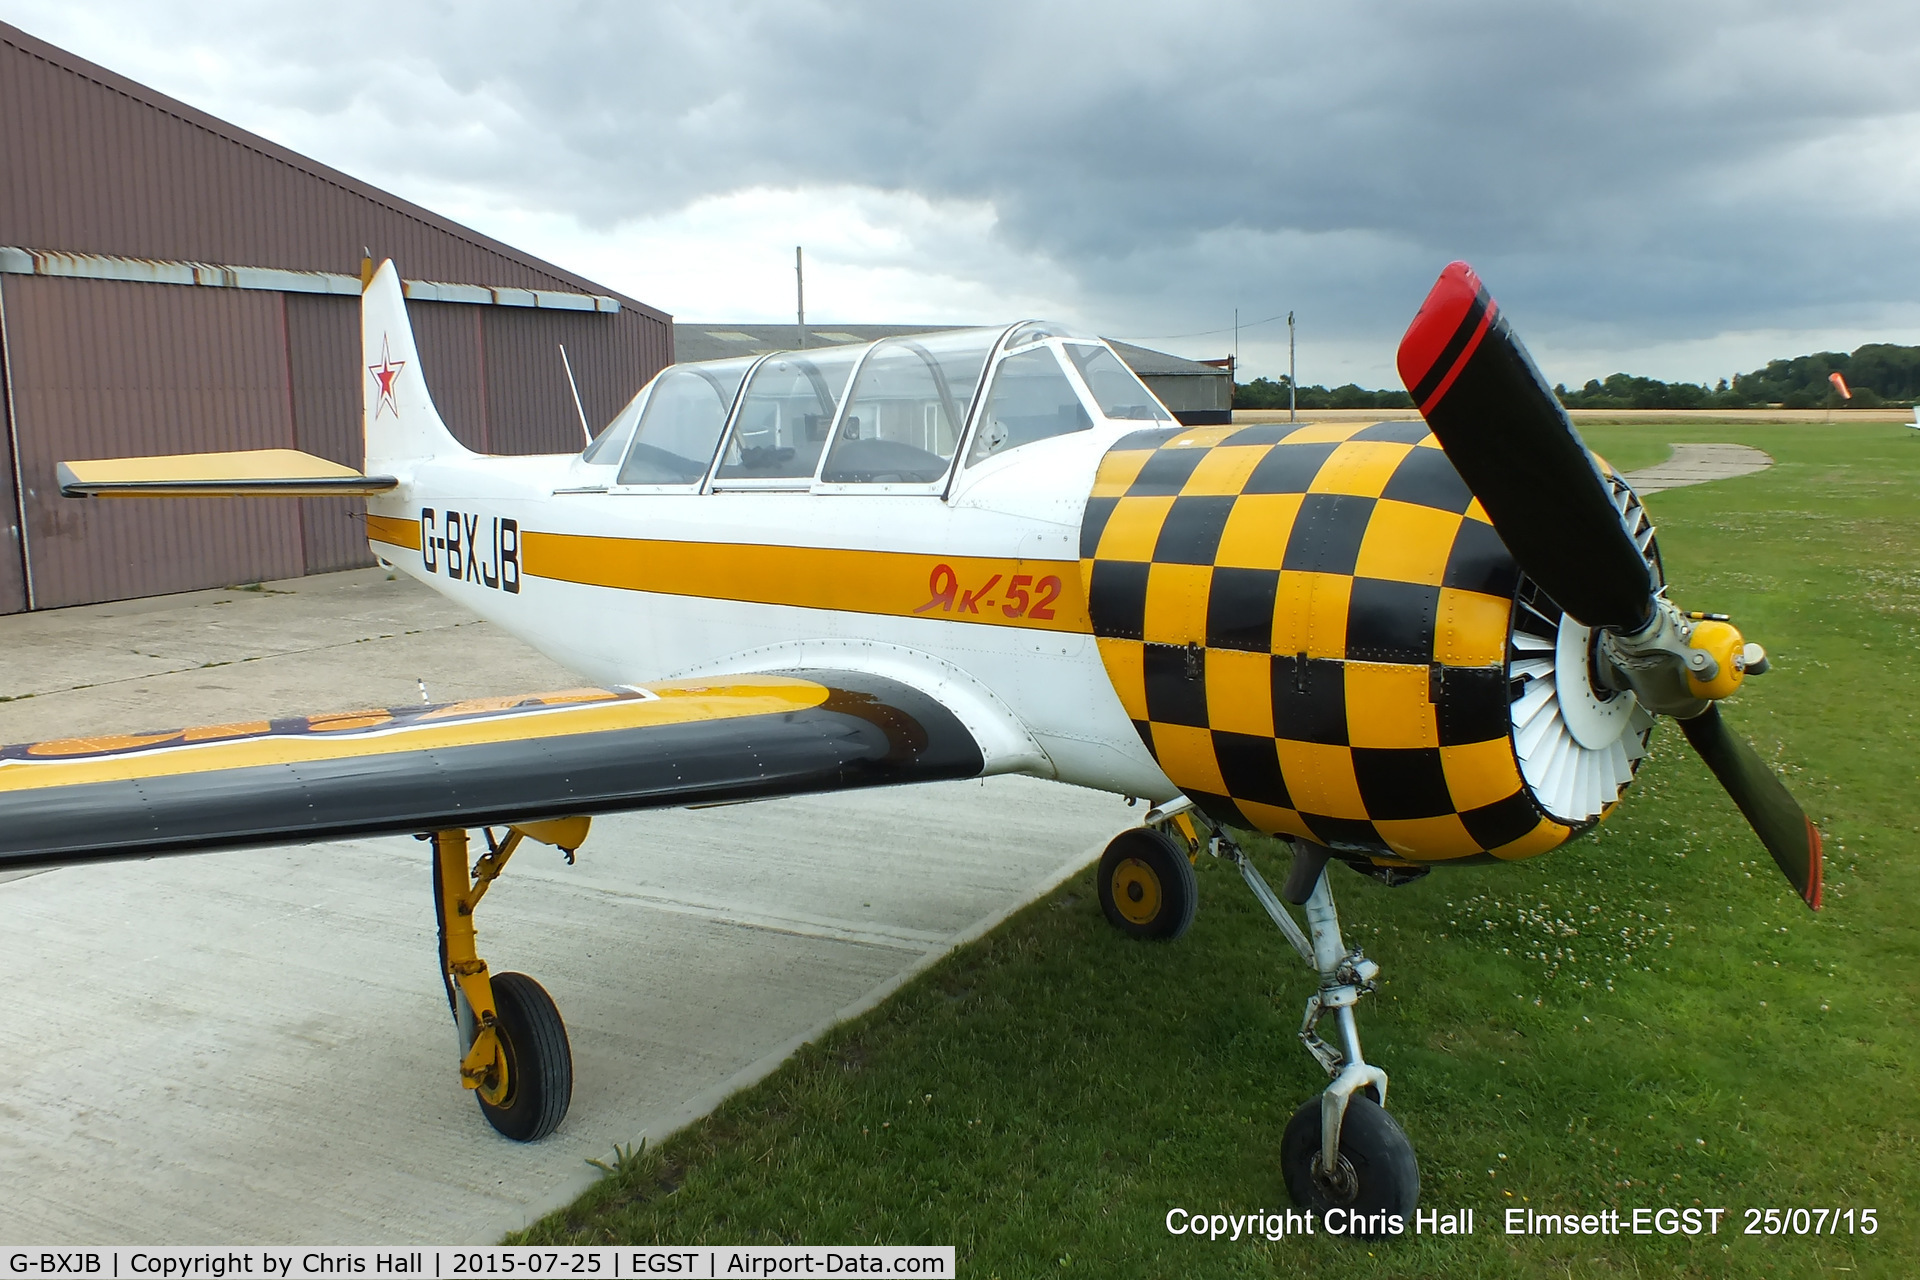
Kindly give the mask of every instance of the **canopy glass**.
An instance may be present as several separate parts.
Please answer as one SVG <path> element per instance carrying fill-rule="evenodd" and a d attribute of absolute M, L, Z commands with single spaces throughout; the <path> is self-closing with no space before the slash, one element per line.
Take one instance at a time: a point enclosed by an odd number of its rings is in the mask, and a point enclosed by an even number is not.
<path fill-rule="evenodd" d="M 1173 418 L 1132 371 L 1100 340 L 1052 323 L 1029 321 L 1005 328 L 973 328 L 889 337 L 873 342 L 672 366 L 641 391 L 581 456 L 589 465 L 619 465 L 619 485 L 695 486 L 705 479 L 724 432 L 727 439 L 713 478 L 724 487 L 775 487 L 883 485 L 888 492 L 931 492 L 942 484 L 972 423 L 969 466 L 1037 441 L 1091 428 L 1096 420 L 1174 422 Z M 985 403 L 974 410 L 984 385 Z"/>

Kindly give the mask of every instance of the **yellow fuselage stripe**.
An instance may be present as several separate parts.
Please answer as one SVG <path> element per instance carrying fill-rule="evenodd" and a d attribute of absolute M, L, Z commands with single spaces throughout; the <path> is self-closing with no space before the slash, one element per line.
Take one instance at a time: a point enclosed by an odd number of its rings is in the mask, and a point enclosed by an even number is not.
<path fill-rule="evenodd" d="M 369 514 L 366 519 L 368 536 L 372 540 L 417 551 L 421 548 L 421 530 L 418 520 L 394 518 Z"/>
<path fill-rule="evenodd" d="M 527 531 L 522 534 L 521 564 L 527 576 L 616 589 L 889 616 L 914 617 L 1080 633 L 1091 632 L 1076 561 L 1036 560 L 752 544 L 633 539 Z"/>
<path fill-rule="evenodd" d="M 156 745 L 149 749 L 75 759 L 11 759 L 0 763 L 0 792 L 195 773 L 264 765 L 305 763 L 657 726 L 807 710 L 823 703 L 830 693 L 823 685 L 782 677 L 720 677 L 709 683 L 691 680 L 653 686 L 660 698 L 531 708 L 449 723 L 409 723 L 398 727 L 261 735 L 216 742 Z"/>

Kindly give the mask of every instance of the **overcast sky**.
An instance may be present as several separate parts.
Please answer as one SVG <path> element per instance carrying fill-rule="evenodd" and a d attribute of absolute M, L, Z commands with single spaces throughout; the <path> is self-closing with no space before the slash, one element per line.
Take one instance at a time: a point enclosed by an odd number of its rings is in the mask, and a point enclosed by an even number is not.
<path fill-rule="evenodd" d="M 792 246 L 807 246 L 809 319 L 824 322 L 980 321 L 1043 315 L 1195 356 L 1225 354 L 1235 307 L 1245 323 L 1298 312 L 1301 381 L 1392 386 L 1394 345 L 1434 276 L 1452 258 L 1473 261 L 1552 377 L 1574 383 L 1620 369 L 1669 378 L 1715 379 L 1779 356 L 1876 340 L 1920 342 L 1920 5 L 1511 0 L 1302 3 L 768 3 L 435 4 L 360 0 L 0 0 L 0 19 L 279 142 L 690 320 L 774 321 L 793 315 Z M 1284 323 L 1242 331 L 1245 375 L 1285 372 Z"/>

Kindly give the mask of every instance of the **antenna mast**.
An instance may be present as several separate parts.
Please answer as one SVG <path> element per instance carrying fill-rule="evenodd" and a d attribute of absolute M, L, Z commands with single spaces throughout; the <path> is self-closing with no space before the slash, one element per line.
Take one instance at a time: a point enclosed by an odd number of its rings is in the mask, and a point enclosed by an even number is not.
<path fill-rule="evenodd" d="M 593 435 L 584 410 L 564 344 L 558 344 L 577 415 L 587 444 L 592 445 Z"/>

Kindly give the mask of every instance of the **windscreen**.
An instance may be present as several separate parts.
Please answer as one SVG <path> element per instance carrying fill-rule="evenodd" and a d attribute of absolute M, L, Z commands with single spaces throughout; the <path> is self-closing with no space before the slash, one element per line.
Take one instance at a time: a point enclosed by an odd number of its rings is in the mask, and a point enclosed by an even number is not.
<path fill-rule="evenodd" d="M 1091 428 L 1092 420 L 1049 347 L 1039 346 L 1003 358 L 995 370 L 980 424 L 968 457 L 969 464 L 1041 439 Z"/>
<path fill-rule="evenodd" d="M 639 418 L 640 412 L 648 392 L 644 389 L 627 404 L 607 427 L 593 439 L 581 456 L 582 461 L 592 465 L 613 466 L 619 464 Z"/>
<path fill-rule="evenodd" d="M 821 478 L 830 483 L 933 483 L 944 475 L 955 450 L 987 357 L 998 335 L 998 330 L 976 329 L 889 339 L 879 344 L 860 369 Z"/>
<path fill-rule="evenodd" d="M 790 353 L 767 358 L 755 371 L 746 389 L 736 425 L 716 477 L 720 479 L 809 478 L 813 475 L 848 377 L 865 346 L 822 349 L 818 352 Z"/>
<path fill-rule="evenodd" d="M 1110 419 L 1174 421 L 1133 372 L 1105 347 L 1068 343 L 1065 348 L 1105 416 Z"/>
<path fill-rule="evenodd" d="M 618 475 L 619 484 L 690 484 L 700 482 L 709 467 L 737 389 L 751 361 L 742 359 L 672 367 L 658 376 L 640 416 L 636 436 Z"/>

